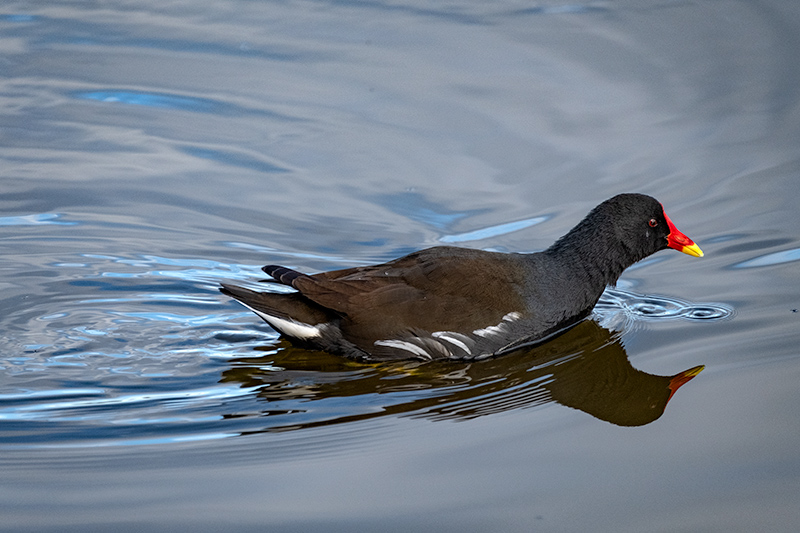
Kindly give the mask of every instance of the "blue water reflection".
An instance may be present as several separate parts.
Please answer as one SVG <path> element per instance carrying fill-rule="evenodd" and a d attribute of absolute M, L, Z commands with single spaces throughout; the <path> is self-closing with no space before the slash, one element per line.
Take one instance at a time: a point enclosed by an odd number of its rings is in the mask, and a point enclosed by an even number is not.
<path fill-rule="evenodd" d="M 77 99 L 98 101 L 104 103 L 149 107 L 159 109 L 170 109 L 203 113 L 212 113 L 217 115 L 258 117 L 287 122 L 302 122 L 306 119 L 295 117 L 261 108 L 245 107 L 218 100 L 165 93 L 153 93 L 125 90 L 107 90 L 105 91 L 75 91 L 69 94 Z"/>
<path fill-rule="evenodd" d="M 95 91 L 93 92 L 78 92 L 73 94 L 77 98 L 100 101 L 107 103 L 118 103 L 132 105 L 138 105 L 159 108 L 178 109 L 202 112 L 213 112 L 220 107 L 216 102 L 206 99 L 182 97 L 174 95 L 124 91 Z"/>
<path fill-rule="evenodd" d="M 58 213 L 43 213 L 27 215 L 0 217 L 0 226 L 17 226 L 40 225 L 56 225 L 69 226 L 78 224 L 78 222 L 60 220 L 63 215 Z"/>
<path fill-rule="evenodd" d="M 0 20 L 16 23 L 22 23 L 33 22 L 38 18 L 36 16 L 27 14 L 0 14 Z"/>

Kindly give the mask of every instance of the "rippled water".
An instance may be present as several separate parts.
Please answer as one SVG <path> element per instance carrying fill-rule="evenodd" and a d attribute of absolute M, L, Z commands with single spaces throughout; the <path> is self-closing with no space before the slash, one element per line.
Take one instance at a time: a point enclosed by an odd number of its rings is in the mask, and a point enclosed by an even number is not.
<path fill-rule="evenodd" d="M 7 3 L 0 10 L 0 287 L 0 452 L 2 531 L 354 531 L 674 531 L 794 531 L 800 520 L 800 425 L 797 413 L 800 228 L 800 90 L 800 9 L 787 2 L 338 3 L 223 1 L 212 4 L 128 2 L 105 6 L 75 2 Z M 383 261 L 422 247 L 443 243 L 499 251 L 544 249 L 600 201 L 624 190 L 656 195 L 677 225 L 707 252 L 701 260 L 666 250 L 636 265 L 605 293 L 592 318 L 542 346 L 483 362 L 362 364 L 292 346 L 251 313 L 217 292 L 220 281 L 255 282 L 263 264 L 277 263 L 312 272 Z"/>

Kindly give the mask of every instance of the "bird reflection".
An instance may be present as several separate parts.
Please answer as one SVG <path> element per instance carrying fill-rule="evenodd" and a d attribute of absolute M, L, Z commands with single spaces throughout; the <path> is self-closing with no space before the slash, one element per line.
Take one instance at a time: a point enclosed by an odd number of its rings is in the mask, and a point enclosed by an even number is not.
<path fill-rule="evenodd" d="M 694 367 L 672 376 L 657 376 L 636 369 L 630 363 L 618 333 L 613 333 L 591 320 L 586 320 L 550 342 L 494 359 L 472 363 L 456 362 L 363 364 L 321 352 L 301 349 L 281 340 L 278 345 L 256 349 L 264 355 L 235 359 L 221 380 L 256 389 L 258 397 L 266 403 L 258 416 L 275 416 L 274 423 L 261 431 L 280 431 L 340 423 L 389 415 L 401 415 L 434 419 L 465 419 L 553 402 L 582 411 L 598 419 L 620 426 L 641 426 L 658 419 L 677 390 L 701 371 L 703 366 Z"/>

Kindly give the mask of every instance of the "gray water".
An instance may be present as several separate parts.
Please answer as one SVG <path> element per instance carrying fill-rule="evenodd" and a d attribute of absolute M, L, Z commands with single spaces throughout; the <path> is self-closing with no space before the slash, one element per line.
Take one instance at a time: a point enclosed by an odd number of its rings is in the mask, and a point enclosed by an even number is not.
<path fill-rule="evenodd" d="M 786 1 L 428 2 L 195 2 L 5 2 L 0 15 L 0 531 L 796 531 L 800 524 L 800 283 L 800 4 Z M 534 251 L 548 246 L 602 200 L 628 190 L 658 197 L 677 226 L 706 251 L 702 260 L 665 250 L 628 270 L 590 320 L 541 348 L 480 363 L 364 365 L 292 346 L 251 313 L 217 292 L 218 283 L 262 280 L 261 266 L 273 262 L 311 273 L 387 260 L 416 249 L 443 243 L 497 251 Z M 684 371 L 691 379 L 670 397 L 669 380 Z"/>

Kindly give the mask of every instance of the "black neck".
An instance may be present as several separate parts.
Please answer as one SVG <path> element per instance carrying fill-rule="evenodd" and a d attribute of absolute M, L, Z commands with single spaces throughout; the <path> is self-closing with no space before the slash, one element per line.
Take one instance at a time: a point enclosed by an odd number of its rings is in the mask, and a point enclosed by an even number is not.
<path fill-rule="evenodd" d="M 614 285 L 624 270 L 638 260 L 633 251 L 626 248 L 609 226 L 585 219 L 543 253 L 564 266 L 567 272 L 572 272 L 575 282 L 599 296 L 607 285 Z"/>

